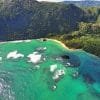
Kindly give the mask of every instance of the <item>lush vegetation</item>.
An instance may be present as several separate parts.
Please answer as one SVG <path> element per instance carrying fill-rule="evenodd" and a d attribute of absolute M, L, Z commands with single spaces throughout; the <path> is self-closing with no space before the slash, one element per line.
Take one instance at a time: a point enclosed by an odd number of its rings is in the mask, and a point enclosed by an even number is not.
<path fill-rule="evenodd" d="M 35 0 L 0 0 L 0 41 L 11 40 L 22 39 L 35 38 L 39 38 L 48 37 L 55 38 L 62 41 L 68 46 L 72 48 L 81 48 L 96 55 L 100 56 L 100 38 L 99 40 L 100 34 L 100 7 L 78 7 L 73 4 L 57 3 L 38 2 Z"/>
<path fill-rule="evenodd" d="M 55 37 L 53 34 L 49 34 L 48 37 L 51 38 L 57 39 L 61 41 L 69 47 L 71 48 L 82 49 L 86 51 L 96 55 L 100 57 L 100 24 L 96 23 L 97 24 L 89 23 L 83 23 L 83 22 L 79 24 L 79 30 L 77 31 L 72 32 L 68 34 L 56 35 Z"/>
<path fill-rule="evenodd" d="M 77 30 L 78 26 L 78 23 L 82 22 L 93 22 L 97 21 L 98 16 L 100 12 L 100 11 L 99 7 L 97 10 L 96 8 L 86 9 L 80 8 L 74 5 L 75 4 L 70 4 L 54 3 L 41 2 L 41 3 L 34 0 L 2 0 L 6 2 L 1 2 L 0 5 L 0 34 L 2 34 L 0 38 L 0 40 L 12 40 L 16 39 L 16 37 L 20 39 L 27 38 L 31 38 L 29 37 L 36 38 L 45 37 L 48 33 L 52 33 L 55 34 L 55 33 L 59 34 L 64 33 L 66 34 L 72 31 Z"/>

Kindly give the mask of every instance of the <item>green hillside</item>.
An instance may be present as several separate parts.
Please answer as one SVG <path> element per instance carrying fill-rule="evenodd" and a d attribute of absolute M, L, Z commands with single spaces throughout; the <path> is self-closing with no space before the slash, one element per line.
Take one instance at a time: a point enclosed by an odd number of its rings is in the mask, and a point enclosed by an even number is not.
<path fill-rule="evenodd" d="M 56 3 L 42 2 L 38 2 L 34 0 L 0 0 L 0 41 L 15 40 L 39 38 L 43 38 L 47 37 L 51 38 L 55 38 L 64 42 L 68 47 L 83 49 L 94 54 L 98 56 L 100 56 L 100 38 L 99 40 L 100 34 L 100 7 L 78 7 L 73 4 Z"/>
<path fill-rule="evenodd" d="M 35 38 L 39 38 L 44 37 L 49 33 L 56 34 L 60 34 L 64 33 L 65 34 L 78 29 L 78 25 L 81 21 L 86 22 L 94 22 L 96 21 L 99 14 L 100 13 L 99 8 L 97 9 L 92 8 L 90 9 L 83 9 L 76 6 L 72 4 L 66 5 L 67 4 L 55 3 L 51 3 L 41 2 L 41 3 L 34 0 L 7 0 L 9 1 L 4 0 L 5 2 L 0 3 L 0 34 L 2 34 L 0 38 L 0 40 L 11 40 L 20 39 Z"/>

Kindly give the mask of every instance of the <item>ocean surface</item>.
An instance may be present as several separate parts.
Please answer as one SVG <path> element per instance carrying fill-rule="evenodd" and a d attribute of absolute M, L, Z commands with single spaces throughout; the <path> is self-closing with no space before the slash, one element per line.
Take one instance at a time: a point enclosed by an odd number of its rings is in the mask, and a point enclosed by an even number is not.
<path fill-rule="evenodd" d="M 70 50 L 66 48 L 65 48 L 59 43 L 55 41 L 51 40 L 44 41 L 40 39 L 36 39 L 38 40 L 28 40 L 9 42 L 4 42 L 0 43 L 0 100 L 100 100 L 100 58 L 97 57 L 82 50 Z"/>

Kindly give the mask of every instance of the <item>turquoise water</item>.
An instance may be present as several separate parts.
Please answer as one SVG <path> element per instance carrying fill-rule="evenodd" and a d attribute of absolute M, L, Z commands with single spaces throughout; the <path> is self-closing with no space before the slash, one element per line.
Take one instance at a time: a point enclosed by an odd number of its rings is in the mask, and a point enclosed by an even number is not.
<path fill-rule="evenodd" d="M 86 52 L 82 50 L 73 50 L 75 51 L 68 50 L 63 47 L 59 43 L 55 42 L 52 40 L 43 41 L 39 40 L 31 40 L 33 41 L 13 42 L 1 43 L 0 46 L 0 100 L 100 100 L 100 58 L 97 57 Z M 33 53 L 34 52 L 38 52 L 39 55 L 41 55 L 41 59 L 36 63 L 31 62 L 27 62 L 29 61 L 28 55 Z M 7 59 L 7 55 L 11 52 L 17 51 L 17 52 L 24 55 L 24 57 L 13 59 L 15 58 L 11 58 Z M 66 73 L 65 74 L 61 75 L 58 80 L 54 80 L 53 77 L 57 71 L 58 70 L 62 70 Z M 63 55 L 67 55 L 71 57 L 72 58 L 70 61 L 66 59 L 58 59 Z M 57 67 L 54 72 L 50 72 L 50 69 L 53 64 Z M 75 67 L 65 64 L 71 63 L 70 64 L 74 62 L 74 63 L 79 62 L 80 64 L 78 65 L 73 66 Z M 76 73 L 78 73 L 78 75 L 75 74 Z M 47 49 L 44 49 L 42 48 L 46 48 Z"/>

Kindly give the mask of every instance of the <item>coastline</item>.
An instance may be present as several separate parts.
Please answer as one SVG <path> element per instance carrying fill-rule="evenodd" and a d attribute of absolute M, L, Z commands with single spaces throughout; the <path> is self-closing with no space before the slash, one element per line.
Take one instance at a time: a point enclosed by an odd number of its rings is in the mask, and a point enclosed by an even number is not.
<path fill-rule="evenodd" d="M 64 48 L 71 51 L 77 50 L 78 49 L 72 48 L 70 48 L 67 46 L 62 42 L 58 40 L 54 39 L 45 38 L 41 38 L 38 40 L 45 39 L 50 40 L 55 42 L 59 44 Z M 16 43 L 25 42 L 29 42 L 34 39 L 28 39 L 26 40 L 20 40 L 8 41 L 0 42 L 0 44 L 9 42 L 10 43 Z"/>
<path fill-rule="evenodd" d="M 50 40 L 55 42 L 59 44 L 64 48 L 71 51 L 77 50 L 79 49 L 71 48 L 67 47 L 64 43 L 58 40 L 54 39 L 48 39 L 46 40 Z"/>
<path fill-rule="evenodd" d="M 99 58 L 100 57 L 93 54 L 82 49 L 69 48 L 68 46 L 67 46 L 62 42 L 58 40 L 54 39 L 49 39 L 47 38 L 45 39 L 53 41 L 59 44 L 64 48 L 70 51 L 81 50 L 87 53 L 93 57 Z"/>
<path fill-rule="evenodd" d="M 95 57 L 100 57 L 96 55 L 86 51 L 82 49 L 80 49 L 70 48 L 63 43 L 63 42 L 56 39 L 44 38 L 40 38 L 35 40 L 42 40 L 43 42 L 43 39 L 48 40 L 46 41 L 50 40 L 59 44 L 64 48 L 70 51 L 82 50 L 90 54 Z M 0 42 L 0 44 L 3 44 L 8 42 L 11 43 L 15 43 L 26 42 L 30 42 L 35 39 L 27 39 L 25 40 L 20 40 L 8 41 Z"/>

